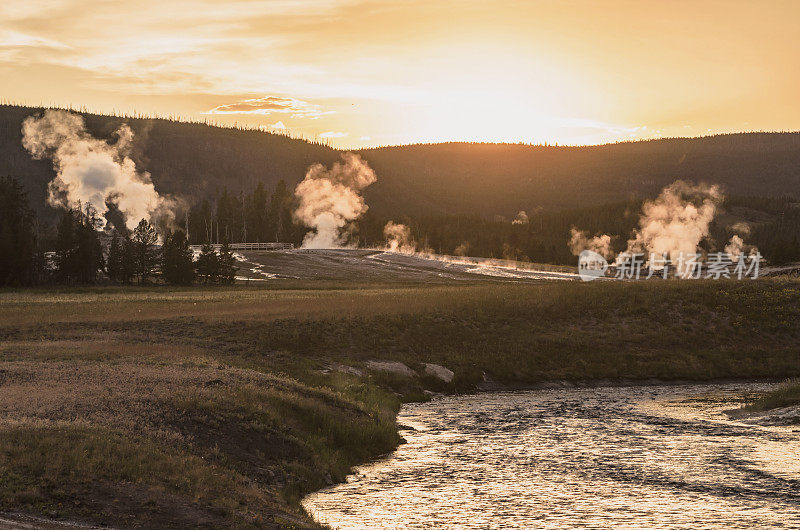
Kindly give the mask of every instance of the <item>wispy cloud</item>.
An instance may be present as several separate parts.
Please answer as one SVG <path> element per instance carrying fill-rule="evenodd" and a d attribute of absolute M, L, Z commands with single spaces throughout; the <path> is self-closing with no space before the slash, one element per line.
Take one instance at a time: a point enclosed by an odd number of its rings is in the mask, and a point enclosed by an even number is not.
<path fill-rule="evenodd" d="M 274 113 L 285 114 L 290 114 L 292 118 L 315 118 L 327 114 L 331 114 L 335 111 L 321 109 L 320 105 L 289 97 L 267 96 L 260 98 L 248 99 L 233 103 L 220 105 L 204 113 L 207 114 L 246 114 L 269 115 Z"/>
<path fill-rule="evenodd" d="M 319 135 L 322 138 L 340 138 L 347 137 L 348 133 L 344 132 L 326 131 L 328 132 L 324 132 Z"/>
<path fill-rule="evenodd" d="M 593 0 L 576 0 L 571 3 L 461 0 L 169 0 L 1 0 L 0 5 L 0 91 L 5 99 L 28 103 L 87 105 L 98 111 L 131 110 L 197 117 L 201 113 L 219 123 L 244 123 L 256 127 L 281 121 L 289 129 L 311 136 L 351 130 L 345 141 L 385 143 L 459 139 L 588 143 L 650 137 L 659 134 L 686 134 L 683 124 L 692 124 L 691 132 L 770 128 L 796 129 L 800 119 L 795 89 L 800 78 L 796 64 L 798 2 L 781 2 L 773 10 L 759 10 L 753 2 L 733 2 L 722 12 L 714 2 L 697 2 L 674 17 L 655 16 L 643 9 L 623 9 L 607 24 L 596 24 L 608 8 Z M 722 54 L 738 57 L 736 62 L 707 61 Z M 672 31 L 675 22 L 687 31 Z M 592 119 L 563 119 L 578 115 Z"/>
<path fill-rule="evenodd" d="M 57 49 L 69 49 L 69 46 L 60 42 L 42 37 L 9 30 L 0 30 L 0 48 L 11 47 L 35 47 Z"/>

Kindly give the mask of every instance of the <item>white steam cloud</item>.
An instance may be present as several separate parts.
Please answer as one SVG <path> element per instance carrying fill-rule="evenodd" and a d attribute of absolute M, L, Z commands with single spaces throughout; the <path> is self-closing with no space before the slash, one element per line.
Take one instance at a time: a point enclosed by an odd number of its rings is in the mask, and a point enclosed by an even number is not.
<path fill-rule="evenodd" d="M 389 251 L 410 254 L 417 252 L 417 244 L 411 235 L 410 228 L 406 225 L 389 221 L 385 226 L 383 232 L 387 242 L 387 247 Z"/>
<path fill-rule="evenodd" d="M 568 245 L 574 256 L 579 256 L 583 250 L 591 250 L 598 253 L 608 260 L 613 256 L 613 238 L 609 235 L 600 235 L 590 238 L 587 232 L 579 230 L 575 227 L 571 227 L 570 238 Z"/>
<path fill-rule="evenodd" d="M 294 213 L 295 219 L 312 229 L 304 238 L 302 248 L 338 248 L 348 245 L 352 229 L 352 222 L 365 213 L 368 208 L 359 192 L 377 180 L 375 173 L 359 156 L 352 153 L 346 153 L 342 155 L 343 162 L 337 162 L 329 170 L 320 164 L 313 164 L 307 171 L 304 179 L 296 186 L 295 195 L 299 200 L 299 204 Z"/>
<path fill-rule="evenodd" d="M 740 255 L 744 252 L 745 244 L 742 238 L 738 235 L 734 234 L 730 239 L 724 250 L 726 254 L 730 257 L 731 261 L 737 261 Z"/>
<path fill-rule="evenodd" d="M 732 261 L 738 261 L 740 257 L 744 254 L 754 255 L 758 253 L 757 247 L 745 243 L 742 236 L 748 236 L 751 231 L 750 225 L 744 221 L 733 224 L 727 228 L 734 232 L 724 250 L 728 255 Z"/>
<path fill-rule="evenodd" d="M 678 180 L 663 189 L 657 198 L 644 203 L 639 220 L 639 228 L 634 230 L 633 237 L 629 239 L 625 253 L 619 256 L 641 253 L 648 259 L 651 253 L 661 256 L 665 256 L 680 267 L 680 259 L 681 253 L 685 258 L 698 252 L 700 242 L 709 235 L 711 222 L 719 211 L 724 196 L 717 185 L 697 185 Z M 594 250 L 608 259 L 612 254 L 611 244 L 612 238 L 608 235 L 602 235 L 589 238 L 587 233 L 573 227 L 568 245 L 574 254 L 578 255 L 584 249 Z M 749 234 L 749 227 L 743 222 L 728 228 L 740 233 L 733 235 L 724 250 L 733 260 L 746 251 L 753 248 L 745 244 L 741 236 Z M 693 271 L 687 269 L 675 271 L 680 277 Z"/>
<path fill-rule="evenodd" d="M 743 221 L 735 223 L 729 227 L 729 230 L 741 235 L 745 236 L 750 235 L 751 229 L 749 224 Z"/>
<path fill-rule="evenodd" d="M 137 171 L 135 164 L 129 156 L 134 133 L 124 124 L 116 131 L 117 141 L 111 143 L 92 137 L 86 130 L 82 116 L 59 110 L 46 110 L 42 117 L 29 117 L 22 123 L 23 145 L 36 159 L 51 158 L 57 175 L 48 185 L 48 203 L 55 207 L 78 208 L 91 204 L 101 217 L 100 221 L 104 223 L 103 216 L 108 210 L 107 203 L 113 203 L 124 215 L 127 228 L 132 229 L 143 219 L 151 220 L 155 217 L 172 217 L 172 200 L 158 195 L 148 173 Z"/>
<path fill-rule="evenodd" d="M 639 222 L 640 228 L 634 231 L 634 237 L 628 241 L 627 253 L 654 253 L 667 256 L 674 262 L 681 256 L 697 253 L 699 242 L 709 234 L 709 227 L 721 204 L 723 196 L 718 186 L 695 185 L 679 180 L 665 188 L 655 200 L 645 202 Z M 676 271 L 680 275 L 686 271 Z"/>

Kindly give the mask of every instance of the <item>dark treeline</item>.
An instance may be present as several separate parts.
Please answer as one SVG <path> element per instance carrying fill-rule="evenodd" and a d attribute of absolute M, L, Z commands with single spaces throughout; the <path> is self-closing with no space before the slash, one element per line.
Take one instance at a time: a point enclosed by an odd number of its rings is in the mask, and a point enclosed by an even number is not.
<path fill-rule="evenodd" d="M 579 227 L 592 233 L 629 234 L 638 223 L 638 212 L 642 202 L 608 204 L 600 207 L 565 210 L 556 212 L 541 210 L 528 211 L 528 222 L 515 224 L 511 219 L 499 217 L 487 219 L 478 215 L 450 215 L 418 217 L 405 217 L 393 220 L 407 225 L 418 248 L 427 249 L 439 254 L 473 256 L 557 264 L 574 265 L 576 260 L 567 245 L 572 227 Z M 368 214 L 358 223 L 362 243 L 383 242 L 383 228 L 387 220 Z M 627 238 L 620 238 L 623 248 Z"/>
<path fill-rule="evenodd" d="M 437 252 L 571 264 L 575 260 L 566 245 L 572 225 L 593 234 L 617 234 L 616 249 L 621 250 L 636 224 L 642 199 L 655 196 L 663 187 L 677 179 L 719 183 L 732 198 L 728 205 L 753 227 L 745 242 L 756 245 L 773 264 L 799 260 L 800 209 L 795 208 L 800 182 L 800 133 L 746 133 L 697 138 L 679 138 L 583 147 L 453 143 L 376 148 L 358 151 L 378 174 L 378 181 L 364 190 L 369 212 L 356 224 L 355 239 L 360 246 L 382 246 L 383 227 L 388 220 L 408 224 L 419 245 Z M 307 229 L 293 222 L 294 197 L 291 192 L 312 163 L 331 164 L 341 153 L 324 145 L 253 130 L 232 129 L 160 119 L 103 116 L 83 113 L 88 131 L 97 138 L 110 138 L 122 122 L 130 125 L 135 135 L 132 157 L 140 170 L 150 172 L 157 190 L 182 200 L 189 212 L 180 212 L 171 231 L 183 232 L 187 244 L 281 241 L 299 244 Z M 0 175 L 11 175 L 17 180 L 3 179 L 0 189 L 3 209 L 0 213 L 0 283 L 21 285 L 47 282 L 124 281 L 168 281 L 166 277 L 185 279 L 179 268 L 153 274 L 122 270 L 133 262 L 108 264 L 109 254 L 116 238 L 115 259 L 133 237 L 113 208 L 107 218 L 119 233 L 110 242 L 102 239 L 101 266 L 90 233 L 93 221 L 91 212 L 72 212 L 69 223 L 62 212 L 46 205 L 47 185 L 55 175 L 50 160 L 35 160 L 22 148 L 21 125 L 26 117 L 40 114 L 43 109 L 0 105 Z M 726 220 L 713 225 L 711 241 L 703 245 L 721 247 L 730 235 Z M 194 265 L 195 281 L 216 281 L 219 277 Z M 530 216 L 526 224 L 512 224 L 511 219 L 522 209 Z M 157 227 L 165 248 L 172 239 L 165 227 Z M 213 270 L 213 260 L 209 256 L 202 262 Z"/>
<path fill-rule="evenodd" d="M 293 222 L 293 212 L 296 206 L 294 195 L 285 182 L 281 179 L 271 191 L 261 181 L 253 188 L 235 195 L 226 188 L 191 207 L 183 223 L 188 231 L 190 244 L 221 243 L 224 239 L 233 243 L 244 242 L 291 242 L 298 246 L 307 230 Z"/>
<path fill-rule="evenodd" d="M 590 208 L 563 209 L 559 211 L 533 210 L 527 212 L 527 222 L 515 224 L 509 219 L 498 217 L 489 219 L 476 215 L 448 215 L 393 219 L 408 225 L 419 249 L 429 249 L 439 254 L 464 255 L 567 265 L 574 265 L 577 259 L 567 245 L 572 227 L 588 232 L 589 236 L 608 234 L 612 236 L 615 253 L 624 251 L 633 232 L 638 227 L 643 200 L 609 204 Z M 709 237 L 700 242 L 701 250 L 709 252 L 722 251 L 735 231 L 730 228 L 736 222 L 745 221 L 751 232 L 743 237 L 745 243 L 757 247 L 769 263 L 777 265 L 800 261 L 800 204 L 790 197 L 779 198 L 731 197 L 724 201 L 721 214 L 711 223 Z M 359 222 L 360 245 L 373 246 L 383 241 L 383 228 L 387 220 L 368 213 Z"/>
<path fill-rule="evenodd" d="M 745 241 L 755 245 L 764 256 L 772 263 L 777 265 L 800 261 L 800 203 L 793 198 L 769 199 L 748 197 L 729 200 L 732 207 L 751 209 L 767 214 L 761 222 L 751 223 L 752 229 L 751 234 L 745 237 Z"/>
<path fill-rule="evenodd" d="M 35 212 L 29 206 L 25 192 L 22 187 L 16 180 L 0 176 L 0 285 L 29 285 L 39 283 L 43 280 L 44 262 L 44 254 L 40 244 L 39 229 Z"/>
<path fill-rule="evenodd" d="M 555 210 L 535 208 L 526 211 L 527 221 L 519 224 L 503 216 L 486 217 L 479 215 L 439 215 L 388 217 L 379 215 L 372 208 L 356 223 L 353 242 L 362 247 L 379 247 L 385 244 L 384 227 L 389 220 L 407 224 L 418 247 L 442 254 L 477 256 L 570 265 L 576 260 L 567 245 L 572 227 L 585 231 L 590 235 L 609 234 L 616 237 L 614 241 L 616 252 L 623 251 L 632 232 L 638 226 L 643 200 L 631 200 L 598 206 Z M 297 203 L 284 181 L 280 181 L 272 192 L 260 182 L 250 191 L 234 196 L 225 189 L 190 209 L 188 223 L 191 244 L 219 242 L 225 239 L 233 243 L 279 241 L 300 244 L 307 229 L 295 223 L 291 215 Z M 746 243 L 756 246 L 771 263 L 778 264 L 800 260 L 798 241 L 800 233 L 800 203 L 791 197 L 768 198 L 735 196 L 725 200 L 721 210 L 728 213 L 713 222 L 710 228 L 711 237 L 700 244 L 707 251 L 721 251 L 733 233 L 728 226 L 734 222 L 730 215 L 748 222 L 752 232 L 744 238 Z"/>
<path fill-rule="evenodd" d="M 678 179 L 721 185 L 727 195 L 774 197 L 800 194 L 800 133 L 741 133 L 695 138 L 673 138 L 593 146 L 539 146 L 508 144 L 478 144 L 456 143 L 402 146 L 364 150 L 359 152 L 376 172 L 379 181 L 365 191 L 367 202 L 374 211 L 383 215 L 412 215 L 416 217 L 435 214 L 478 215 L 491 219 L 495 215 L 514 216 L 517 211 L 541 207 L 555 211 L 655 197 L 662 188 Z"/>
<path fill-rule="evenodd" d="M 104 222 L 97 217 L 95 209 L 90 205 L 80 209 L 63 210 L 55 226 L 47 237 L 41 237 L 41 228 L 22 188 L 16 180 L 5 177 L 0 179 L 0 286 L 26 286 L 42 284 L 76 285 L 112 282 L 121 284 L 161 282 L 178 285 L 190 285 L 196 281 L 205 284 L 214 283 L 233 284 L 237 269 L 235 259 L 227 241 L 223 239 L 220 250 L 216 250 L 209 244 L 204 245 L 199 256 L 195 259 L 183 230 L 166 230 L 159 234 L 154 226 L 143 218 L 132 232 L 124 228 L 101 231 Z"/>
<path fill-rule="evenodd" d="M 191 208 L 183 219 L 176 220 L 181 229 L 158 229 L 143 219 L 132 232 L 111 213 L 112 230 L 98 231 L 101 224 L 90 205 L 79 211 L 63 211 L 53 229 L 39 223 L 20 185 L 14 179 L 1 178 L 0 189 L 0 285 L 30 285 L 39 283 L 82 284 L 109 281 L 123 284 L 158 282 L 182 285 L 233 282 L 237 266 L 227 243 L 278 241 L 299 244 L 308 229 L 296 224 L 291 216 L 297 202 L 286 184 L 281 181 L 271 191 L 262 183 L 236 196 L 225 189 Z M 616 252 L 624 250 L 633 230 L 638 226 L 642 203 L 641 199 L 592 207 L 550 211 L 539 208 L 528 211 L 523 223 L 498 216 L 488 219 L 479 215 L 439 215 L 387 218 L 370 210 L 354 225 L 354 243 L 363 247 L 381 247 L 386 243 L 383 230 L 388 220 L 407 224 L 418 247 L 440 253 L 572 265 L 576 260 L 567 244 L 572 226 L 584 231 L 589 235 L 612 234 Z M 746 221 L 751 232 L 743 237 L 747 244 L 756 246 L 772 265 L 800 261 L 800 205 L 792 198 L 729 197 L 724 203 L 721 214 L 712 222 L 710 237 L 700 243 L 705 251 L 721 251 L 733 233 L 730 227 L 736 222 Z M 189 244 L 203 244 L 202 252 L 195 260 Z M 217 253 L 211 243 L 223 245 Z"/>

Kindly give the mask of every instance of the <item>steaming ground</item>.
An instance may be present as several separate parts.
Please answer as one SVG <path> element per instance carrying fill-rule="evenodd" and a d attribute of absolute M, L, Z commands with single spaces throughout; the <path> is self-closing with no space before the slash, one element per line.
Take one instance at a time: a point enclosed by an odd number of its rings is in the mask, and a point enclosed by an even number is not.
<path fill-rule="evenodd" d="M 260 281 L 278 279 L 375 281 L 388 282 L 454 283 L 480 279 L 499 281 L 515 281 L 572 280 L 579 278 L 576 273 L 534 270 L 535 265 L 527 263 L 525 268 L 517 268 L 510 264 L 499 265 L 488 260 L 479 258 L 466 258 L 462 261 L 445 257 L 428 258 L 420 256 L 375 250 L 351 249 L 296 249 L 288 251 L 249 251 L 237 253 L 239 270 L 237 278 L 241 280 L 253 280 Z"/>

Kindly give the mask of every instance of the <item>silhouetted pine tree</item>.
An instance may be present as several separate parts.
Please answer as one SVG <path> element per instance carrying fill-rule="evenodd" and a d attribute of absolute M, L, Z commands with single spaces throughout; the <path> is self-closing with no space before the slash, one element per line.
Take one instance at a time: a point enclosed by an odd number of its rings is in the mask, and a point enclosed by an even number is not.
<path fill-rule="evenodd" d="M 292 240 L 293 232 L 293 225 L 292 214 L 294 203 L 294 197 L 288 187 L 284 180 L 280 180 L 277 184 L 271 196 L 270 201 L 269 223 L 272 230 L 271 240 L 273 236 L 275 242 L 287 242 Z"/>
<path fill-rule="evenodd" d="M 35 228 L 36 222 L 34 212 L 29 208 L 26 193 L 16 180 L 4 177 L 0 179 L 0 285 L 31 285 L 40 281 L 42 274 L 42 256 L 38 249 L 38 240 Z"/>
<path fill-rule="evenodd" d="M 111 280 L 117 282 L 122 282 L 123 259 L 124 261 L 123 249 L 118 232 L 114 230 L 109 248 L 108 255 L 106 262 L 106 272 Z"/>
<path fill-rule="evenodd" d="M 173 233 L 167 234 L 164 238 L 164 243 L 162 253 L 162 276 L 167 283 L 179 285 L 191 285 L 194 279 L 194 264 L 192 252 L 189 246 L 183 231 L 179 230 Z"/>
<path fill-rule="evenodd" d="M 197 274 L 201 282 L 205 284 L 216 283 L 219 278 L 219 260 L 217 254 L 209 242 L 202 247 L 201 253 L 196 262 Z"/>
<path fill-rule="evenodd" d="M 249 199 L 248 203 L 247 222 L 248 236 L 251 241 L 265 242 L 270 240 L 269 235 L 268 217 L 269 215 L 269 195 L 263 183 L 259 182 Z"/>
<path fill-rule="evenodd" d="M 75 212 L 70 209 L 63 212 L 57 226 L 57 231 L 54 262 L 55 266 L 55 278 L 57 282 L 64 283 L 68 283 L 74 281 L 76 270 L 77 238 L 75 232 L 76 223 L 75 220 Z"/>
<path fill-rule="evenodd" d="M 142 219 L 134 230 L 132 238 L 132 249 L 134 254 L 135 272 L 139 279 L 139 283 L 146 283 L 151 275 L 154 273 L 159 263 L 159 253 L 156 246 L 158 239 L 157 234 L 155 229 L 146 219 Z"/>
<path fill-rule="evenodd" d="M 235 274 L 238 269 L 236 266 L 236 261 L 231 251 L 227 240 L 224 240 L 220 249 L 218 260 L 219 262 L 219 281 L 223 284 L 233 284 L 235 281 Z"/>
<path fill-rule="evenodd" d="M 122 260 L 121 264 L 119 281 L 126 284 L 130 283 L 136 274 L 137 267 L 135 246 L 131 238 L 129 233 L 123 233 L 121 243 Z"/>
<path fill-rule="evenodd" d="M 98 230 L 102 223 L 98 220 L 96 211 L 91 204 L 88 204 L 85 211 L 79 217 L 79 224 L 77 228 L 78 240 L 77 265 L 78 263 L 78 281 L 81 283 L 94 283 L 97 279 L 97 274 L 105 268 L 102 246 L 98 236 Z"/>
<path fill-rule="evenodd" d="M 94 283 L 97 278 L 97 272 L 104 268 L 102 250 L 97 231 L 98 222 L 93 209 L 89 206 L 86 213 L 70 209 L 64 211 L 58 225 L 55 256 L 55 280 L 62 283 Z"/>

